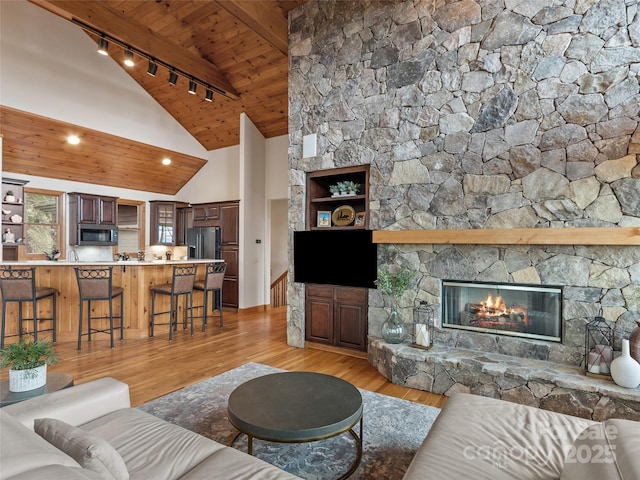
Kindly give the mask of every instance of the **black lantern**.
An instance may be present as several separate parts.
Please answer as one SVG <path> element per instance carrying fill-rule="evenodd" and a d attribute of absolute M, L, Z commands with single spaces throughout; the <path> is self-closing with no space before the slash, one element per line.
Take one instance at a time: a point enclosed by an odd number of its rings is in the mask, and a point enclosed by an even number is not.
<path fill-rule="evenodd" d="M 602 310 L 597 316 L 585 326 L 585 350 L 584 361 L 586 374 L 592 376 L 597 375 L 610 376 L 610 365 L 613 358 L 613 345 L 614 337 L 613 330 L 606 320 L 602 316 Z"/>
<path fill-rule="evenodd" d="M 433 309 L 425 300 L 417 300 L 418 304 L 414 307 L 413 316 L 413 324 L 412 341 L 411 346 L 424 349 L 430 349 L 433 344 Z"/>

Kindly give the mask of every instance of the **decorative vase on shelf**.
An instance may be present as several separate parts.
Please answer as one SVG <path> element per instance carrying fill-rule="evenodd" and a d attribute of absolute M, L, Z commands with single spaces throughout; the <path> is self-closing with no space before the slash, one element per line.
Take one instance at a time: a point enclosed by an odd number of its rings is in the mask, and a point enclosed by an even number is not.
<path fill-rule="evenodd" d="M 382 336 L 385 342 L 392 344 L 397 344 L 401 343 L 405 340 L 407 333 L 407 328 L 398 311 L 397 305 L 395 302 L 391 304 L 389 315 L 382 325 Z"/>
<path fill-rule="evenodd" d="M 635 320 L 638 326 L 631 334 L 629 339 L 630 353 L 631 357 L 640 363 L 640 320 Z"/>
<path fill-rule="evenodd" d="M 622 354 L 611 362 L 610 368 L 612 378 L 617 385 L 627 388 L 637 388 L 640 384 L 640 364 L 630 356 L 630 351 L 629 340 L 623 338 L 622 343 Z"/>

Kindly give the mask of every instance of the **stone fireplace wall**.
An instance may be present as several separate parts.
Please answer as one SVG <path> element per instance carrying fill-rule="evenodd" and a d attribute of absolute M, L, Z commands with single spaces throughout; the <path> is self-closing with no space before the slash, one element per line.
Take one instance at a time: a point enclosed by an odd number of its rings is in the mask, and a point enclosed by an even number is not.
<path fill-rule="evenodd" d="M 290 246 L 294 230 L 305 230 L 305 172 L 359 164 L 371 164 L 369 228 L 379 230 L 541 228 L 640 226 L 640 120 L 640 14 L 636 0 L 460 0 L 354 1 L 312 0 L 290 13 L 289 80 L 289 214 Z M 565 341 L 559 344 L 439 329 L 435 338 L 442 344 L 578 365 L 583 352 L 585 322 L 600 312 L 615 326 L 617 340 L 629 334 L 640 311 L 640 246 L 612 247 L 584 247 L 577 238 L 574 246 L 379 245 L 379 264 L 406 265 L 420 273 L 400 303 L 407 322 L 417 297 L 434 305 L 439 318 L 440 278 L 559 285 L 564 286 L 563 310 Z M 295 346 L 304 346 L 304 285 L 289 283 L 288 343 Z M 384 300 L 377 290 L 370 290 L 369 335 L 378 336 L 385 316 Z M 303 135 L 318 134 L 318 156 L 302 159 Z"/>

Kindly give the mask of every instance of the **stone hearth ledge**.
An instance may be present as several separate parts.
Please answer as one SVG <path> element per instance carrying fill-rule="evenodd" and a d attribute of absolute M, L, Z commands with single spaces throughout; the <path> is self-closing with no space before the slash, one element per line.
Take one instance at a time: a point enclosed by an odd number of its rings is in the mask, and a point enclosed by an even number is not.
<path fill-rule="evenodd" d="M 582 368 L 540 360 L 520 358 L 506 355 L 435 345 L 429 350 L 418 349 L 405 344 L 389 344 L 377 337 L 369 337 L 368 354 L 369 362 L 392 383 L 448 396 L 458 392 L 466 392 L 505 400 L 598 421 L 610 418 L 621 418 L 640 420 L 640 388 L 629 389 L 618 386 L 611 380 L 586 376 Z"/>

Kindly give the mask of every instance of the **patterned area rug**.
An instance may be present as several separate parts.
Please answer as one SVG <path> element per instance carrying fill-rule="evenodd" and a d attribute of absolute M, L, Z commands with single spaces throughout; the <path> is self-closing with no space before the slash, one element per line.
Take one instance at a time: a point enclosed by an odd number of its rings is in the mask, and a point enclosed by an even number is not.
<path fill-rule="evenodd" d="M 436 408 L 367 391 L 361 389 L 364 411 L 363 456 L 357 471 L 349 478 L 367 480 L 379 479 L 390 480 L 402 479 L 410 462 L 440 410 Z M 283 371 L 263 364 L 250 363 L 141 405 L 140 409 L 226 445 L 237 432 L 227 419 L 226 411 L 229 394 L 239 385 L 255 377 Z M 254 440 L 254 455 L 289 472 L 308 480 L 339 478 L 347 470 L 357 455 L 354 440 L 346 433 L 340 436 L 321 441 L 299 444 L 276 443 Z M 233 447 L 245 452 L 247 448 L 246 436 L 241 435 Z"/>

